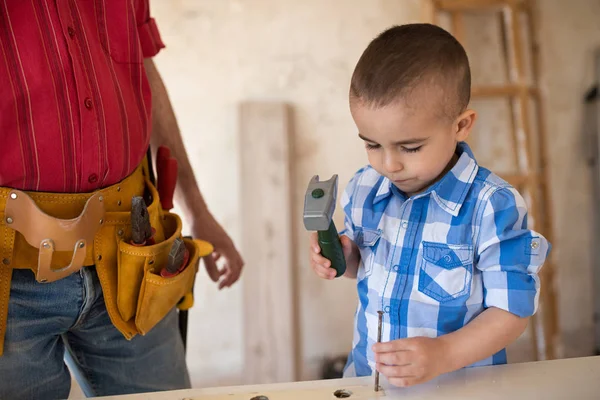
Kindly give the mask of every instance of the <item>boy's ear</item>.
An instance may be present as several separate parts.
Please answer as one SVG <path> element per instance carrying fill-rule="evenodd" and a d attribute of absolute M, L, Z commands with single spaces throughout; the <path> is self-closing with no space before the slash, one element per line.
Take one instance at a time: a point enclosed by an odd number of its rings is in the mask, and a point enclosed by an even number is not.
<path fill-rule="evenodd" d="M 465 141 L 468 137 L 472 129 L 475 122 L 477 116 L 475 110 L 468 109 L 461 114 L 455 121 L 455 126 L 456 140 L 460 142 Z"/>

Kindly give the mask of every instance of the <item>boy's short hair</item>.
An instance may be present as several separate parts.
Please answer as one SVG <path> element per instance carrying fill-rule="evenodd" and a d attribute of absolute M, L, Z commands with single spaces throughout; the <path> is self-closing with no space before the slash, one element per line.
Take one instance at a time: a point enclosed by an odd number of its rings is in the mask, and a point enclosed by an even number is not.
<path fill-rule="evenodd" d="M 442 91 L 440 99 L 444 104 L 440 110 L 445 117 L 453 119 L 465 110 L 470 100 L 471 80 L 468 58 L 462 45 L 447 31 L 437 26 L 423 23 L 418 23 L 391 27 L 375 38 L 364 51 L 355 68 L 351 81 L 350 98 L 359 99 L 372 107 L 384 107 L 402 98 L 406 99 L 412 90 L 426 84 L 430 84 Z"/>

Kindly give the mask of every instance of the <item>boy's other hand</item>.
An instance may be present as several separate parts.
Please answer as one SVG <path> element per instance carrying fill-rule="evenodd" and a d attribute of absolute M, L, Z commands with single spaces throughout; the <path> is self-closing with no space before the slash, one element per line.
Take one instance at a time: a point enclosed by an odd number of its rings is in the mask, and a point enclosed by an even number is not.
<path fill-rule="evenodd" d="M 331 280 L 336 277 L 336 270 L 331 267 L 331 262 L 320 254 L 321 250 L 318 241 L 318 235 L 316 232 L 312 232 L 310 236 L 310 244 L 311 254 L 310 259 L 311 267 L 316 274 L 321 278 Z M 346 236 L 342 235 L 340 238 L 345 259 L 348 261 L 352 254 L 352 241 Z"/>
<path fill-rule="evenodd" d="M 418 337 L 402 339 L 387 342 L 377 343 L 372 347 L 375 354 L 376 368 L 381 374 L 385 376 L 392 385 L 400 387 L 405 387 L 426 382 L 446 372 L 444 357 L 446 353 L 444 342 L 436 338 Z"/>

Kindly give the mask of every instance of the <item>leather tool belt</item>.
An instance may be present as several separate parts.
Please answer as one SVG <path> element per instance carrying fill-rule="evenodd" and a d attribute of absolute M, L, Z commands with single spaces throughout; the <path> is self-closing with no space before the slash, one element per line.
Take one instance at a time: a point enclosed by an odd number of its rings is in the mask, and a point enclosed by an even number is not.
<path fill-rule="evenodd" d="M 178 215 L 162 210 L 158 193 L 148 176 L 146 159 L 133 173 L 118 184 L 91 193 L 75 194 L 28 192 L 0 187 L 0 355 L 2 355 L 6 328 L 12 269 L 32 269 L 39 284 L 49 284 L 78 271 L 83 267 L 95 265 L 103 291 L 106 308 L 113 324 L 128 340 L 139 334 L 145 335 L 185 296 L 191 293 L 200 258 L 213 252 L 212 246 L 206 242 L 184 238 L 184 243 L 189 253 L 189 262 L 179 275 L 168 278 L 160 277 L 160 271 L 167 263 L 170 249 L 176 238 L 181 238 L 182 222 Z M 131 245 L 131 204 L 133 196 L 142 196 L 149 199 L 148 212 L 151 225 L 155 229 L 154 244 L 140 247 Z M 188 300 L 185 307 L 192 307 Z"/>

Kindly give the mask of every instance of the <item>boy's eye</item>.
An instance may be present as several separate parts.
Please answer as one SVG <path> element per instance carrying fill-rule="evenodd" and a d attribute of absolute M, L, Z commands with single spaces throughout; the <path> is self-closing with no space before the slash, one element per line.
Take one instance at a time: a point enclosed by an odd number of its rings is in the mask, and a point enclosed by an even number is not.
<path fill-rule="evenodd" d="M 365 143 L 365 148 L 366 146 L 367 150 L 374 150 L 380 148 L 380 145 L 376 144 Z"/>
<path fill-rule="evenodd" d="M 422 147 L 423 146 L 417 146 L 419 147 L 411 148 L 402 147 L 403 151 L 409 153 L 414 153 L 419 151 Z"/>

